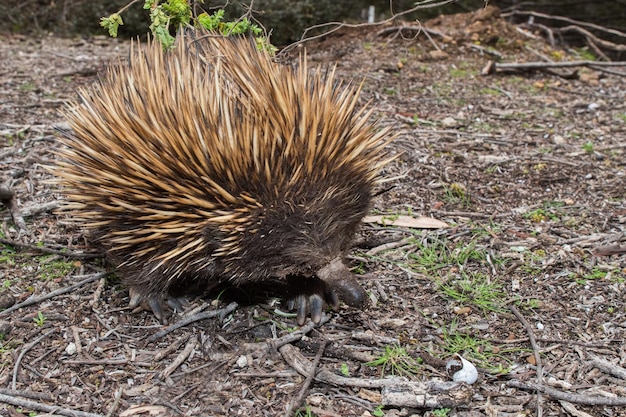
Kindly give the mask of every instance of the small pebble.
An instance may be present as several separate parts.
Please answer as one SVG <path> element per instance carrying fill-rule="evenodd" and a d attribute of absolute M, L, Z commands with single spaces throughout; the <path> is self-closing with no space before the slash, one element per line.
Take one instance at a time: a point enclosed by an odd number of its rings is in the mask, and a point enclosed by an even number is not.
<path fill-rule="evenodd" d="M 244 354 L 237 359 L 236 363 L 240 368 L 244 368 L 248 366 L 248 360 L 246 356 Z"/>
<path fill-rule="evenodd" d="M 70 342 L 66 347 L 65 349 L 65 353 L 69 355 L 73 355 L 76 354 L 77 350 L 76 344 L 74 342 Z"/>

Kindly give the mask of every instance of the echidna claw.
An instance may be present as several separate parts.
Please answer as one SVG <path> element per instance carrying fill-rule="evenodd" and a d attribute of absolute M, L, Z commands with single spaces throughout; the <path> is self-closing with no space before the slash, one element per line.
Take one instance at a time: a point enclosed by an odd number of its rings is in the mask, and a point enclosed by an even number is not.
<path fill-rule="evenodd" d="M 184 311 L 185 299 L 171 296 L 147 295 L 137 291 L 133 287 L 129 287 L 129 307 L 133 309 L 139 307 L 147 311 L 151 311 L 157 320 L 162 324 L 168 324 L 168 321 L 164 312 L 164 309 L 167 305 L 175 314 Z"/>
<path fill-rule="evenodd" d="M 183 299 L 184 298 L 167 297 L 166 301 L 168 305 L 172 310 L 175 313 L 180 313 L 184 311 L 185 309 L 185 304 L 189 304 L 184 302 L 187 300 Z"/>
<path fill-rule="evenodd" d="M 161 301 L 154 297 L 150 297 L 147 301 L 149 308 L 160 323 L 165 324 L 167 324 L 167 320 L 164 316 Z"/>
<path fill-rule="evenodd" d="M 133 309 L 137 307 L 141 304 L 142 298 L 141 294 L 135 291 L 131 288 L 129 290 L 129 307 Z"/>
<path fill-rule="evenodd" d="M 309 296 L 305 295 L 300 295 L 296 297 L 295 301 L 297 312 L 297 322 L 301 327 L 306 321 L 309 314 L 312 321 L 316 324 L 320 323 L 323 313 L 324 300 L 319 294 L 314 294 Z"/>
<path fill-rule="evenodd" d="M 326 300 L 333 310 L 334 311 L 338 311 L 340 306 L 340 301 L 339 297 L 336 292 L 332 289 L 328 289 L 325 295 L 326 295 Z"/>

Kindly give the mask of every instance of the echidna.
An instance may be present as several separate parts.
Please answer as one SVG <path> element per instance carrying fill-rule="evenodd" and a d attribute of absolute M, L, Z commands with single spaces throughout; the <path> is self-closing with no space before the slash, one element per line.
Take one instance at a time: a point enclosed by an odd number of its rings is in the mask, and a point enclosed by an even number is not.
<path fill-rule="evenodd" d="M 57 170 L 68 207 L 76 219 L 88 227 L 95 241 L 104 247 L 131 291 L 131 305 L 148 304 L 158 318 L 163 321 L 162 303 L 175 288 L 210 287 L 219 282 L 260 285 L 272 281 L 286 282 L 287 292 L 297 297 L 298 323 L 304 323 L 308 309 L 314 322 L 320 322 L 323 300 L 337 308 L 340 299 L 351 305 L 361 305 L 366 294 L 341 260 L 370 205 L 380 170 L 389 160 L 383 150 L 389 139 L 388 131 L 369 121 L 372 110 L 356 106 L 361 87 L 338 83 L 332 69 L 309 74 L 304 56 L 294 67 L 279 64 L 247 38 L 191 33 L 179 35 L 174 50 L 165 52 L 156 41 L 132 46 L 128 64 L 113 65 L 95 87 L 79 91 L 80 101 L 65 110 L 72 131 L 63 135 Z"/>

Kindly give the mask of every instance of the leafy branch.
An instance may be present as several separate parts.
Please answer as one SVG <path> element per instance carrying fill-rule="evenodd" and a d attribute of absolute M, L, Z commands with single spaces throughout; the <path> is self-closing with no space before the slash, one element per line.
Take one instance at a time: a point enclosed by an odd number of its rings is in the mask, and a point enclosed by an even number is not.
<path fill-rule="evenodd" d="M 204 12 L 194 17 L 191 6 L 188 0 L 169 0 L 162 2 L 158 0 L 145 0 L 143 8 L 149 11 L 150 24 L 149 28 L 155 39 L 159 41 L 165 49 L 169 49 L 173 44 L 175 39 L 170 30 L 171 27 L 200 27 L 227 36 L 233 35 L 250 34 L 255 37 L 256 44 L 259 49 L 273 53 L 277 50 L 269 41 L 262 28 L 250 20 L 248 16 L 244 16 L 235 21 L 224 22 L 225 11 L 221 8 L 212 14 Z M 100 25 L 108 30 L 110 36 L 117 37 L 119 26 L 124 25 L 121 13 L 140 0 L 133 0 L 123 8 L 107 17 L 101 17 Z"/>

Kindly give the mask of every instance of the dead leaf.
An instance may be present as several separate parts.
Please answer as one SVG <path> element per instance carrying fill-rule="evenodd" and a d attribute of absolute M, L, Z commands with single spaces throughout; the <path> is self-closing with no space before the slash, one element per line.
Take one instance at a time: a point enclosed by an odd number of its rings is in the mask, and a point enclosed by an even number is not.
<path fill-rule="evenodd" d="M 373 403 L 380 403 L 382 400 L 382 396 L 379 392 L 371 390 L 365 389 L 361 389 L 358 394 L 359 397 L 367 400 L 372 402 Z"/>
<path fill-rule="evenodd" d="M 387 226 L 391 226 L 406 227 L 420 229 L 434 229 L 447 228 L 448 224 L 442 221 L 429 217 L 423 216 L 416 218 L 404 215 L 396 216 L 373 215 L 371 216 L 366 216 L 362 221 L 366 223 L 375 223 Z"/>

